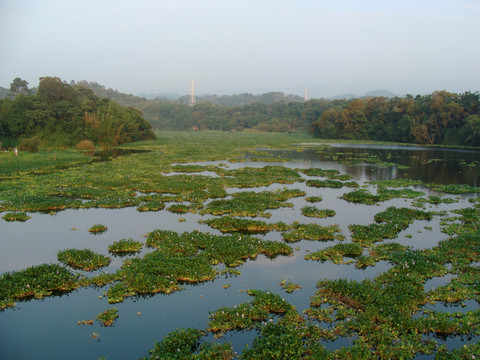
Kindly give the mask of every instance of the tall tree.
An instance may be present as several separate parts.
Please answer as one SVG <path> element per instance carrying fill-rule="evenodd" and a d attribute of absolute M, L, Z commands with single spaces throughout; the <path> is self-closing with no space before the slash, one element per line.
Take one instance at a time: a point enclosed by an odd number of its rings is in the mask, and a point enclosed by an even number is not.
<path fill-rule="evenodd" d="M 22 79 L 18 77 L 14 79 L 10 85 L 10 94 L 12 97 L 16 97 L 18 95 L 26 95 L 30 94 L 30 89 L 29 91 L 28 84 L 29 84 L 26 80 L 22 80 Z"/>

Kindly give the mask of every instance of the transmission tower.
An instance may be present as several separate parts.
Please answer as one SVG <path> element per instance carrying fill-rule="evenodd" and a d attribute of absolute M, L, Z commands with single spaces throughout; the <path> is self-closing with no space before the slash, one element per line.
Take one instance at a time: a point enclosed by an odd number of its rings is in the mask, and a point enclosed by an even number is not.
<path fill-rule="evenodd" d="M 305 87 L 304 92 L 304 101 L 306 102 L 308 99 L 307 87 L 306 89 Z"/>
<path fill-rule="evenodd" d="M 192 79 L 191 81 L 191 85 L 190 100 L 189 104 L 190 106 L 194 106 L 196 103 L 194 92 L 194 80 Z"/>

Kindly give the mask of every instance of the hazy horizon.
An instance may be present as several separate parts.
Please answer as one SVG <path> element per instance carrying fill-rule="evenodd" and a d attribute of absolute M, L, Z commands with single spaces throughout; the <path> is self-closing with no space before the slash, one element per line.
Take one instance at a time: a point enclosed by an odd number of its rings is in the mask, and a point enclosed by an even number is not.
<path fill-rule="evenodd" d="M 437 90 L 460 92 L 480 90 L 479 60 L 480 4 L 477 0 L 373 1 L 321 1 L 307 0 L 295 2 L 282 0 L 228 2 L 217 0 L 138 1 L 134 3 L 125 1 L 0 0 L 0 11 L 3 27 L 0 37 L 2 47 L 0 85 L 7 88 L 15 77 L 29 81 L 30 87 L 38 86 L 39 76 L 57 76 L 66 82 L 88 80 L 125 93 L 171 92 L 183 95 L 189 93 L 191 79 L 195 80 L 195 93 L 220 95 L 277 91 L 302 96 L 306 87 L 309 97 L 327 97 L 348 93 L 361 96 L 366 92 L 383 89 L 398 94 L 425 94 Z"/>

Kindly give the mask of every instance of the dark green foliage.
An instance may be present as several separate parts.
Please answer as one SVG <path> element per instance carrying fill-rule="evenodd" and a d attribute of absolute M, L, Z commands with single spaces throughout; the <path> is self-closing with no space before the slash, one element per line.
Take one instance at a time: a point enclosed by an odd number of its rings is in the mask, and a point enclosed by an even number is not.
<path fill-rule="evenodd" d="M 291 324 L 286 321 L 277 323 L 269 323 L 261 328 L 260 336 L 256 337 L 251 348 L 246 348 L 242 354 L 242 359 L 327 359 L 328 352 L 325 347 L 321 342 L 323 339 L 322 333 L 315 326 L 303 323 L 295 323 Z"/>
<path fill-rule="evenodd" d="M 57 146 L 72 146 L 83 140 L 93 141 L 96 145 L 113 146 L 128 142 L 155 138 L 151 125 L 143 119 L 142 113 L 138 110 L 130 107 L 125 108 L 110 100 L 97 97 L 91 90 L 78 85 L 69 85 L 63 82 L 57 77 L 41 77 L 37 94 L 31 95 L 27 88 L 21 84 L 13 85 L 16 98 L 0 100 L 0 139 L 12 137 L 18 139 L 22 138 L 19 146 L 29 152 L 37 152 L 41 141 L 47 144 Z"/>
<path fill-rule="evenodd" d="M 76 276 L 68 270 L 56 264 L 50 265 L 45 264 L 31 267 L 24 270 L 3 273 L 0 277 L 0 309 L 7 307 L 14 306 L 14 301 L 32 297 L 39 298 L 51 295 L 55 293 L 62 293 L 69 292 L 79 287 Z"/>
<path fill-rule="evenodd" d="M 41 141 L 37 136 L 30 138 L 25 138 L 21 140 L 18 146 L 19 150 L 23 150 L 28 152 L 31 153 L 36 153 L 38 152 L 40 147 Z"/>
<path fill-rule="evenodd" d="M 71 249 L 59 251 L 57 255 L 58 261 L 59 261 L 75 269 L 79 269 L 87 271 L 92 271 L 106 266 L 110 264 L 111 259 L 104 255 L 96 253 L 88 249 L 83 250 Z"/>
<path fill-rule="evenodd" d="M 161 343 L 155 342 L 153 349 L 149 351 L 150 356 L 141 359 L 193 359 L 203 360 L 214 359 L 221 359 L 228 360 L 234 358 L 234 353 L 231 344 L 227 343 L 215 343 L 201 342 L 201 338 L 205 336 L 205 332 L 194 328 L 189 328 L 185 329 L 178 329 L 166 335 Z"/>

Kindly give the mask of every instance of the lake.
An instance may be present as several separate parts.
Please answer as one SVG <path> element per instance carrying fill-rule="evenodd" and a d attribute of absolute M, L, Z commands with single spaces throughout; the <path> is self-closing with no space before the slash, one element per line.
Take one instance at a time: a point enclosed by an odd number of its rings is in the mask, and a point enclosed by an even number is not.
<path fill-rule="evenodd" d="M 55 296 L 17 303 L 17 307 L 0 312 L 0 351 L 2 359 L 99 359 L 102 355 L 109 359 L 136 359 L 147 355 L 155 341 L 161 341 L 165 335 L 178 328 L 206 328 L 209 314 L 219 308 L 251 301 L 245 290 L 250 289 L 267 290 L 279 294 L 300 312 L 308 308 L 318 280 L 344 278 L 360 281 L 366 278 L 373 278 L 393 266 L 387 261 L 382 261 L 361 271 L 352 264 L 335 264 L 328 262 L 306 261 L 304 255 L 334 245 L 336 241 L 322 242 L 304 240 L 290 245 L 295 249 L 292 256 L 279 256 L 273 260 L 261 255 L 239 267 L 241 276 L 219 276 L 215 281 L 194 285 L 186 285 L 185 290 L 166 295 L 131 298 L 115 305 L 119 312 L 119 317 L 113 327 L 102 327 L 96 322 L 92 325 L 77 325 L 80 320 L 94 319 L 96 315 L 110 307 L 104 294 L 107 288 L 82 288 L 62 296 Z M 146 234 L 156 229 L 169 230 L 181 233 L 199 230 L 216 234 L 221 233 L 198 220 L 210 219 L 214 216 L 190 213 L 177 214 L 164 210 L 153 212 L 138 212 L 135 207 L 117 209 L 69 209 L 53 214 L 30 213 L 31 219 L 24 223 L 0 221 L 1 244 L 0 261 L 0 273 L 20 270 L 33 265 L 57 263 L 57 252 L 66 249 L 90 249 L 108 256 L 108 245 L 122 238 L 131 238 L 144 243 Z M 478 151 L 395 146 L 355 145 L 329 144 L 331 146 L 300 146 L 296 149 L 282 150 L 262 149 L 265 153 L 289 160 L 276 162 L 251 159 L 259 156 L 252 152 L 241 162 L 204 162 L 199 164 L 229 168 L 256 167 L 279 165 L 295 169 L 319 168 L 340 170 L 341 174 L 348 174 L 365 189 L 376 191 L 370 181 L 396 179 L 409 179 L 438 184 L 464 184 L 477 187 L 480 174 L 480 155 Z M 395 198 L 373 205 L 354 204 L 338 198 L 353 189 L 346 188 L 317 188 L 308 186 L 303 181 L 290 184 L 277 184 L 251 189 L 228 189 L 229 193 L 251 190 L 301 189 L 307 196 L 288 200 L 293 206 L 268 211 L 273 215 L 266 222 L 296 222 L 324 225 L 338 224 L 348 243 L 350 240 L 349 224 L 372 224 L 375 215 L 391 206 L 400 207 L 411 206 L 413 199 Z M 417 249 L 429 249 L 448 236 L 442 232 L 438 215 L 431 220 L 417 220 L 406 229 L 400 232 L 395 242 Z M 335 210 L 335 216 L 323 219 L 312 218 L 302 215 L 302 207 L 313 205 L 304 199 L 309 196 L 320 196 L 324 199 L 315 206 Z M 427 210 L 450 211 L 470 206 L 468 199 L 477 198 L 476 194 L 443 195 L 458 200 L 450 204 L 427 204 Z M 247 344 L 251 345 L 258 332 L 254 330 L 229 333 L 217 341 L 231 341 L 238 353 Z M 436 340 L 454 348 L 479 339 L 459 336 Z M 465 311 L 478 309 L 478 303 L 470 300 L 465 307 L 446 307 L 436 304 L 435 308 L 444 311 Z M 279 284 L 282 279 L 289 279 L 303 288 L 292 293 L 285 293 Z M 93 273 L 113 272 L 120 267 L 125 258 L 112 256 L 113 261 L 109 266 Z M 426 281 L 426 291 L 449 282 L 451 275 Z M 341 338 L 332 342 L 324 342 L 329 350 L 352 344 L 351 338 Z M 99 235 L 91 235 L 87 230 L 96 223 L 107 225 L 108 231 Z M 258 237 L 268 240 L 283 241 L 280 231 L 272 231 Z M 414 186 L 427 195 L 437 195 L 434 191 L 423 186 Z M 433 359 L 433 355 L 416 357 Z M 314 178 L 303 174 L 303 180 Z M 143 250 L 141 255 L 152 250 Z M 215 342 L 211 334 L 208 339 Z"/>

